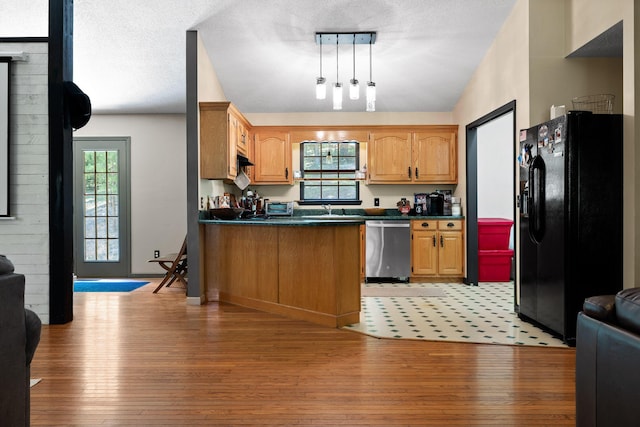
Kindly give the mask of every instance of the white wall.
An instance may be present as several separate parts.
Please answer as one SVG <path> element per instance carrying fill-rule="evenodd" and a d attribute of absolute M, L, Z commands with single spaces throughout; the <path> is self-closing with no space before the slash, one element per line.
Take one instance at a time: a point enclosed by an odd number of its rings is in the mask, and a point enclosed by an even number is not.
<path fill-rule="evenodd" d="M 28 60 L 24 62 L 12 62 L 10 81 L 10 158 L 10 212 L 12 218 L 0 219 L 0 253 L 5 255 L 13 262 L 16 272 L 26 275 L 25 305 L 35 311 L 45 324 L 49 324 L 49 207 L 48 152 L 49 131 L 48 126 L 48 49 L 46 43 L 0 43 L 0 51 L 12 52 L 23 51 L 29 54 Z"/>
<path fill-rule="evenodd" d="M 477 138 L 478 154 L 477 169 L 478 203 L 477 210 L 478 218 L 503 218 L 513 220 L 514 212 L 514 194 L 513 179 L 514 169 L 513 165 L 516 161 L 514 157 L 513 138 L 513 113 L 508 113 L 478 128 Z"/>
<path fill-rule="evenodd" d="M 153 257 L 153 250 L 158 249 L 163 254 L 175 252 L 179 249 L 186 235 L 186 120 L 184 115 L 165 115 L 94 115 L 86 126 L 76 131 L 73 136 L 94 137 L 122 136 L 131 138 L 131 228 L 131 267 L 133 275 L 157 274 L 165 272 L 154 263 L 146 262 Z"/>
<path fill-rule="evenodd" d="M 640 101 L 640 86 L 637 82 L 640 78 L 640 67 L 635 57 L 638 53 L 636 46 L 640 46 L 640 8 L 637 0 L 610 0 L 606 2 L 599 0 L 567 0 L 566 23 L 567 30 L 566 49 L 569 53 L 580 47 L 618 22 L 623 20 L 622 97 L 616 100 L 616 106 L 621 109 L 624 115 L 624 160 L 623 164 L 624 178 L 623 198 L 624 202 L 623 223 L 625 232 L 623 246 L 624 282 L 626 287 L 636 286 L 640 277 L 640 227 L 637 216 L 640 211 L 640 186 L 638 182 L 640 159 L 640 150 L 635 147 L 640 139 L 640 127 L 635 124 L 635 107 Z"/>
<path fill-rule="evenodd" d="M 640 150 L 635 150 L 635 141 L 640 138 L 640 128 L 635 126 L 635 102 L 640 100 L 640 95 L 635 83 L 637 74 L 640 79 L 640 68 L 635 65 L 635 45 L 640 38 L 636 27 L 640 25 L 640 11 L 633 0 L 614 0 L 608 3 L 597 0 L 518 0 L 506 22 L 464 91 L 453 112 L 455 121 L 460 123 L 459 168 L 464 168 L 466 142 L 463 127 L 512 100 L 516 100 L 516 132 L 548 118 L 550 104 L 560 105 L 575 96 L 612 90 L 615 94 L 623 93 L 617 108 L 621 108 L 625 116 L 624 169 L 624 282 L 626 287 L 633 286 L 640 275 L 640 235 L 637 231 L 636 213 L 640 206 L 640 186 L 636 185 L 637 166 L 640 162 Z M 564 56 L 596 37 L 624 18 L 624 44 L 622 65 L 619 59 L 590 59 L 566 60 Z M 457 190 L 464 199 L 465 183 L 460 181 Z"/>
<path fill-rule="evenodd" d="M 459 158 L 458 169 L 464 171 L 466 166 L 466 141 L 465 126 L 477 120 L 492 111 L 516 99 L 516 129 L 529 127 L 529 42 L 528 38 L 529 30 L 529 0 L 519 0 L 514 6 L 513 10 L 469 82 L 454 109 L 453 116 L 456 123 L 460 124 L 458 154 Z M 465 174 L 460 174 L 459 185 L 456 193 L 463 201 L 463 205 L 466 198 L 466 178 Z M 462 213 L 466 212 L 464 204 Z"/>

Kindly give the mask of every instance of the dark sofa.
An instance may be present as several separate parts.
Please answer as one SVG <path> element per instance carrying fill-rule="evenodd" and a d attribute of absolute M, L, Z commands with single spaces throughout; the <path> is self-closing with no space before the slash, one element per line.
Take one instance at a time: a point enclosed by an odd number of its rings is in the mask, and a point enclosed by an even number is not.
<path fill-rule="evenodd" d="M 0 254 L 0 426 L 28 426 L 30 421 L 30 364 L 40 339 L 41 322 L 38 316 L 30 310 L 26 309 L 24 304 L 25 278 L 23 274 L 15 274 L 13 264 L 4 256 Z"/>
<path fill-rule="evenodd" d="M 640 288 L 623 289 L 615 295 L 596 296 L 586 299 L 577 320 L 576 355 L 576 423 L 577 427 L 594 426 L 602 427 L 607 426 L 623 427 L 640 425 L 638 384 L 640 384 Z"/>

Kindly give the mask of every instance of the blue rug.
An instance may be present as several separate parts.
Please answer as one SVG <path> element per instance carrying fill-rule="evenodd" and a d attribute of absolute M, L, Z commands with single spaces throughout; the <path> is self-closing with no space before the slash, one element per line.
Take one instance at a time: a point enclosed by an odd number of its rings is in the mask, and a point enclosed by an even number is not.
<path fill-rule="evenodd" d="M 76 280 L 74 284 L 74 292 L 129 292 L 138 288 L 150 282 L 145 281 L 117 280 L 101 279 L 87 279 L 83 280 Z"/>

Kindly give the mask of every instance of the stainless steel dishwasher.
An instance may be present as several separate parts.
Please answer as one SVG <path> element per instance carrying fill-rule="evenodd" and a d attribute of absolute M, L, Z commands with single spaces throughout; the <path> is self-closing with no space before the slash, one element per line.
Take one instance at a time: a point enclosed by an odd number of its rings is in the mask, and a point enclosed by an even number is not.
<path fill-rule="evenodd" d="M 365 222 L 366 228 L 366 280 L 379 281 L 385 279 L 407 281 L 410 275 L 410 220 L 369 220 Z"/>

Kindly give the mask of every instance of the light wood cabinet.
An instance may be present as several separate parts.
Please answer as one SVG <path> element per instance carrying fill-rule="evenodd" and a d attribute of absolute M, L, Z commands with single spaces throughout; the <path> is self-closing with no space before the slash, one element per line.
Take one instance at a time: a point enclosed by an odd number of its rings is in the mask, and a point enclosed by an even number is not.
<path fill-rule="evenodd" d="M 411 132 L 371 132 L 367 150 L 368 181 L 371 183 L 412 183 L 412 178 L 411 158 L 412 156 L 412 136 Z"/>
<path fill-rule="evenodd" d="M 200 174 L 203 179 L 215 179 L 232 180 L 236 178 L 238 170 L 237 155 L 239 150 L 243 155 L 248 155 L 248 142 L 241 142 L 248 137 L 249 124 L 239 111 L 230 102 L 205 102 L 200 104 Z"/>
<path fill-rule="evenodd" d="M 361 282 L 364 282 L 366 278 L 365 276 L 366 274 L 366 227 L 364 224 L 360 226 L 360 278 Z"/>
<path fill-rule="evenodd" d="M 238 152 L 247 157 L 252 158 L 249 156 L 250 148 L 250 133 L 248 125 L 240 120 L 238 120 L 236 124 L 237 127 L 236 132 L 236 144 Z"/>
<path fill-rule="evenodd" d="M 293 184 L 292 159 L 292 149 L 289 132 L 280 130 L 272 130 L 264 128 L 254 128 L 254 155 L 253 182 L 256 184 Z"/>
<path fill-rule="evenodd" d="M 441 131 L 437 130 L 426 132 L 417 132 L 413 134 L 412 154 L 412 158 L 414 170 L 414 182 L 419 183 L 436 183 L 440 184 L 451 183 L 457 183 L 457 151 L 456 132 L 454 129 Z"/>
<path fill-rule="evenodd" d="M 360 297 L 358 224 L 332 224 L 328 221 L 320 225 L 301 226 L 291 225 L 256 225 L 206 224 L 201 232 L 203 236 L 204 278 L 208 293 L 217 294 L 221 301 L 332 327 L 339 327 L 358 322 L 360 315 Z"/>
<path fill-rule="evenodd" d="M 446 184 L 457 183 L 457 126 L 434 126 L 427 129 L 413 130 L 406 130 L 400 129 L 392 131 L 371 132 L 368 145 L 368 182 L 372 184 L 380 183 L 389 184 Z"/>
<path fill-rule="evenodd" d="M 459 279 L 464 276 L 464 236 L 462 220 L 438 220 L 424 219 L 424 220 L 411 220 L 412 233 L 411 254 L 412 274 L 411 278 L 421 280 L 432 278 L 440 280 L 444 278 Z"/>

